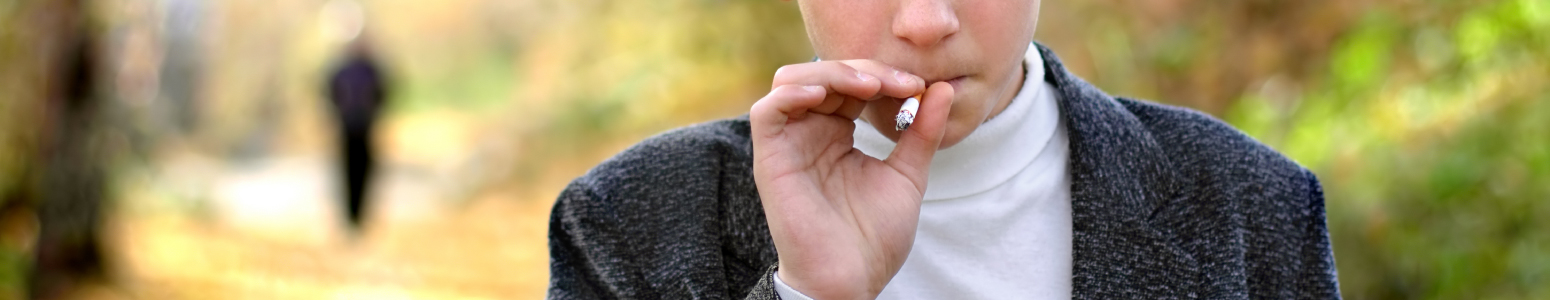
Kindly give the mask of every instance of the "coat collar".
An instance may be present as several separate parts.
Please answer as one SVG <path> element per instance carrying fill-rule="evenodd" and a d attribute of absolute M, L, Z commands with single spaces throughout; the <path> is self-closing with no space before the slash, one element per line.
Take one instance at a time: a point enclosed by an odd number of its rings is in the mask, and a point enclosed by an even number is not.
<path fill-rule="evenodd" d="M 1195 293 L 1202 277 L 1197 261 L 1187 253 L 1170 230 L 1154 226 L 1151 218 L 1161 205 L 1175 198 L 1178 177 L 1169 166 L 1168 157 L 1143 122 L 1112 97 L 1067 71 L 1053 50 L 1035 43 L 1044 58 L 1045 80 L 1055 87 L 1062 119 L 1067 124 L 1070 152 L 1068 170 L 1072 173 L 1071 194 L 1073 221 L 1073 299 L 1143 298 L 1197 298 Z"/>

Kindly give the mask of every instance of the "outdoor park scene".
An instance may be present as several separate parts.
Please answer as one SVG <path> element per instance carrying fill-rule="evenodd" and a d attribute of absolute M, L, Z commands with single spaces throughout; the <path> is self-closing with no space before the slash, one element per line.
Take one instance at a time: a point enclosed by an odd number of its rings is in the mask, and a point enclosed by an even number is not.
<path fill-rule="evenodd" d="M 22 299 L 43 282 L 50 299 L 527 299 L 544 298 L 549 276 L 547 239 L 550 208 L 565 185 L 596 164 L 643 139 L 672 128 L 741 115 L 767 91 L 775 68 L 813 59 L 796 1 L 445 0 L 441 1 L 361 0 L 200 1 L 196 0 L 26 1 L 0 3 L 0 236 L 0 299 Z M 1352 299 L 1550 299 L 1550 171 L 1550 19 L 1550 2 L 1539 0 L 1386 0 L 1318 1 L 1043 1 L 1036 41 L 1052 48 L 1071 71 L 1110 93 L 1198 109 L 1233 125 L 1317 173 L 1322 183 L 1343 296 Z M 377 97 L 358 101 L 333 97 L 341 86 L 370 86 Z M 370 149 L 369 178 L 353 180 L 355 150 Z"/>

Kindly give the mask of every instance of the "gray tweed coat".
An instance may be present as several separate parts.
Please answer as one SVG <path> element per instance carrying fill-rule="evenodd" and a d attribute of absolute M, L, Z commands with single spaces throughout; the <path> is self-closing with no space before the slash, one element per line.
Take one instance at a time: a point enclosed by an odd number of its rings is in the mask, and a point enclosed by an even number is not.
<path fill-rule="evenodd" d="M 1110 96 L 1068 72 L 1050 49 L 1037 45 L 1045 58 L 1046 80 L 1058 90 L 1060 114 L 1068 125 L 1073 221 L 1073 292 L 1076 299 L 1339 299 L 1335 265 L 1327 230 L 1322 190 L 1313 173 L 1220 121 L 1196 111 Z M 652 137 L 604 162 L 570 184 L 559 197 L 552 211 L 549 232 L 551 277 L 549 299 L 776 299 L 771 280 L 777 258 L 753 179 L 749 125 L 745 117 L 690 126 Z"/>

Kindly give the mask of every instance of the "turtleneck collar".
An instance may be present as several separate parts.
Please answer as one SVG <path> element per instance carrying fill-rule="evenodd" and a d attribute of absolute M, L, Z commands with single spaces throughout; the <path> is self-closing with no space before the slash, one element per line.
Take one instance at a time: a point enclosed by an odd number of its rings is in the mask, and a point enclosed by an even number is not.
<path fill-rule="evenodd" d="M 1042 151 L 1059 129 L 1059 113 L 1053 88 L 1043 81 L 1045 71 L 1043 59 L 1037 47 L 1031 45 L 1024 56 L 1024 83 L 1009 105 L 999 114 L 986 121 L 959 143 L 949 148 L 939 150 L 933 158 L 928 179 L 928 187 L 924 197 L 925 201 L 960 198 L 989 190 L 1007 181 L 1041 156 L 1049 154 Z M 863 120 L 858 119 L 854 139 L 854 147 L 872 157 L 885 158 L 896 144 Z"/>

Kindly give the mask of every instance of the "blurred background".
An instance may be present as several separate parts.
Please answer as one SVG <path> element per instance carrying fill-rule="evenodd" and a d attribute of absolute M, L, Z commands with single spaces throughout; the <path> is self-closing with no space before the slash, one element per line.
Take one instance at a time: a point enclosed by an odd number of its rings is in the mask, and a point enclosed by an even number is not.
<path fill-rule="evenodd" d="M 775 67 L 811 59 L 796 3 L 776 1 L 694 0 L 622 1 L 600 0 L 231 0 L 0 0 L 0 298 L 80 299 L 454 299 L 541 298 L 547 283 L 546 229 L 549 209 L 560 188 L 591 166 L 650 135 L 675 127 L 742 114 L 765 91 Z M 1053 0 L 1044 2 L 1037 40 L 1053 48 L 1071 70 L 1111 93 L 1194 107 L 1228 121 L 1318 173 L 1324 186 L 1343 294 L 1351 299 L 1550 299 L 1550 140 L 1550 3 L 1542 0 L 1347 0 L 1341 1 Z M 345 219 L 347 136 L 369 136 L 376 164 L 359 228 Z"/>

